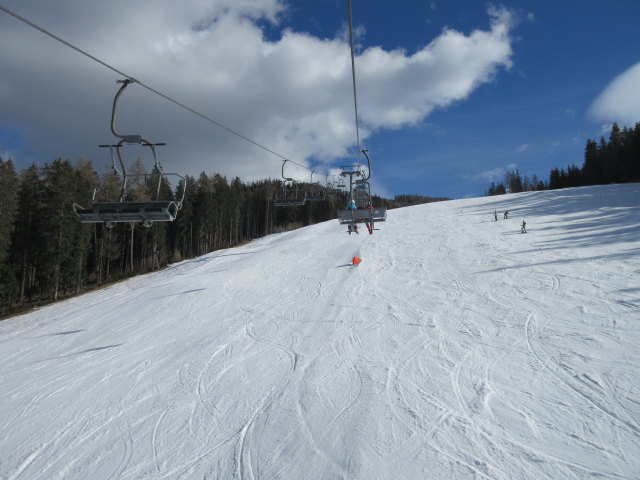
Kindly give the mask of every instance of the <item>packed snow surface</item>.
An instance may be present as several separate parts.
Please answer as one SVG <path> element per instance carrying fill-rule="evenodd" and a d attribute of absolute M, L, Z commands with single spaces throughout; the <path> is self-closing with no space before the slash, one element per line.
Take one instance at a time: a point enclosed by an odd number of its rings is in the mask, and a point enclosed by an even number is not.
<path fill-rule="evenodd" d="M 529 479 L 640 478 L 640 183 L 459 200 L 392 210 L 373 236 L 349 234 L 335 221 L 271 236 L 241 247 L 219 251 L 0 323 L 0 478 L 5 479 L 343 479 Z M 351 266 L 352 256 L 362 256 L 361 265 Z M 529 233 L 519 233 L 524 218 Z"/>

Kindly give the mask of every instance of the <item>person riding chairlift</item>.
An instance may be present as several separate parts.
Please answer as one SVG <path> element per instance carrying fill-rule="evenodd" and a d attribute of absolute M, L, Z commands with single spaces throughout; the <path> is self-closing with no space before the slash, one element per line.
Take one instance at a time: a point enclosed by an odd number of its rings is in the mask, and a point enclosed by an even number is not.
<path fill-rule="evenodd" d="M 349 203 L 347 205 L 346 209 L 349 210 L 356 210 L 357 208 L 357 206 L 354 200 L 352 198 Z"/>

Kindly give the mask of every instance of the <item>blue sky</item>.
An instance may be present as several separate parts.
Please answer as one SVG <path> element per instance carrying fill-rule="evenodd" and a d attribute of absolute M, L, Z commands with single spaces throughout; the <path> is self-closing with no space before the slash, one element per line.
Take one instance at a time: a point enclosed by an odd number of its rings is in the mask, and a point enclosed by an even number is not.
<path fill-rule="evenodd" d="M 483 195 L 492 181 L 501 181 L 508 168 L 546 179 L 551 168 L 582 163 L 586 139 L 599 139 L 613 120 L 630 125 L 640 120 L 639 66 L 640 62 L 640 0 L 583 1 L 511 1 L 492 4 L 474 1 L 352 1 L 357 47 L 356 69 L 363 142 L 373 158 L 374 189 L 386 196 L 408 193 L 455 198 Z M 186 0 L 179 7 L 169 2 L 142 1 L 131 7 L 125 0 L 115 0 L 106 7 L 97 2 L 0 0 L 1 4 L 117 68 L 286 157 L 324 172 L 352 160 L 355 142 L 351 88 L 346 45 L 346 0 L 213 0 L 209 2 Z M 106 166 L 97 145 L 109 140 L 109 110 L 119 76 L 0 11 L 0 57 L 5 65 L 0 84 L 0 156 L 13 158 L 20 168 L 58 158 L 91 157 L 99 171 Z M 167 169 L 181 173 L 218 172 L 248 180 L 279 176 L 282 161 L 138 87 L 131 87 L 122 103 L 122 125 L 168 144 L 162 161 Z M 291 172 L 303 180 L 308 171 Z M 465 57 L 458 48 L 471 52 Z"/>

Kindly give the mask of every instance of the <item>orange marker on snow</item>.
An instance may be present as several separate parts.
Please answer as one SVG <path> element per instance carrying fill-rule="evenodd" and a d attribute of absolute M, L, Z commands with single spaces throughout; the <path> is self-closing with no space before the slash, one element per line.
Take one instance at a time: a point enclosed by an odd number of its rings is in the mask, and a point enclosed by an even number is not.
<path fill-rule="evenodd" d="M 360 257 L 354 256 L 352 259 L 352 265 L 357 265 L 363 260 Z"/>

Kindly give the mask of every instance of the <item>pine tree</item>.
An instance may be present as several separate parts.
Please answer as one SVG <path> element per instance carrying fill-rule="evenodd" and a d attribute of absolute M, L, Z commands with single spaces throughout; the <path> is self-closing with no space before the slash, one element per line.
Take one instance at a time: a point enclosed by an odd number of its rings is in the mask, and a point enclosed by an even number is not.
<path fill-rule="evenodd" d="M 11 240 L 11 236 L 14 229 L 14 223 L 17 212 L 18 195 L 18 181 L 12 160 L 3 161 L 0 157 L 0 264 L 5 263 L 8 253 Z"/>
<path fill-rule="evenodd" d="M 17 278 L 20 284 L 17 301 L 21 306 L 26 299 L 30 300 L 39 292 L 36 275 L 39 270 L 39 260 L 42 256 L 38 253 L 43 246 L 42 236 L 38 233 L 42 231 L 41 204 L 42 206 L 43 187 L 39 168 L 35 164 L 20 173 L 19 179 L 18 202 L 18 217 L 20 221 L 16 223 L 11 246 L 11 253 Z"/>
<path fill-rule="evenodd" d="M 552 189 L 557 189 L 562 188 L 561 185 L 561 177 L 560 172 L 557 167 L 553 169 L 552 169 L 549 176 L 549 188 Z"/>
<path fill-rule="evenodd" d="M 73 229 L 75 233 L 73 242 L 77 251 L 76 258 L 75 274 L 76 294 L 84 287 L 88 273 L 87 266 L 88 260 L 92 253 L 92 232 L 95 231 L 95 225 L 80 225 Z M 74 199 L 86 198 L 91 195 L 97 182 L 97 176 L 93 168 L 92 162 L 81 158 L 76 162 L 74 178 L 74 182 L 75 190 L 72 195 Z"/>
<path fill-rule="evenodd" d="M 607 168 L 610 173 L 610 180 L 617 183 L 625 181 L 624 170 L 622 159 L 622 134 L 620 128 L 617 123 L 613 123 L 610 134 L 609 141 L 606 148 Z"/>
<path fill-rule="evenodd" d="M 600 160 L 601 160 L 596 142 L 588 138 L 585 149 L 585 156 L 583 166 L 583 172 L 585 184 L 589 185 L 593 185 L 597 184 L 602 175 L 602 166 Z"/>
<path fill-rule="evenodd" d="M 5 310 L 10 307 L 17 290 L 17 283 L 14 271 L 9 261 L 9 250 L 14 229 L 18 206 L 18 180 L 12 160 L 3 161 L 0 157 L 0 311 L 3 315 Z"/>
<path fill-rule="evenodd" d="M 171 238 L 172 254 L 172 261 L 177 258 L 191 258 L 195 256 L 194 239 L 194 204 L 196 200 L 196 179 L 190 176 L 186 176 L 185 181 L 180 183 L 178 187 L 179 191 L 176 195 L 179 199 L 182 195 L 182 189 L 185 189 L 184 198 L 181 209 L 175 221 L 170 225 L 169 229 Z"/>
<path fill-rule="evenodd" d="M 632 181 L 640 181 L 640 122 L 637 122 L 634 128 L 630 133 L 631 139 L 629 143 L 629 148 L 630 152 L 629 157 L 629 179 Z"/>
<path fill-rule="evenodd" d="M 39 233 L 43 240 L 40 251 L 40 280 L 55 301 L 59 298 L 60 293 L 65 292 L 73 285 L 76 278 L 77 268 L 77 257 L 81 252 L 79 241 L 82 237 L 82 226 L 74 215 L 72 206 L 79 191 L 80 175 L 72 166 L 68 160 L 57 159 L 51 164 L 46 164 L 43 169 L 43 194 L 41 208 L 41 223 L 42 229 Z"/>
<path fill-rule="evenodd" d="M 612 172 L 609 165 L 607 161 L 607 143 L 602 135 L 597 147 L 597 155 L 598 157 L 597 164 L 601 165 L 601 178 L 597 182 L 597 184 L 607 184 L 613 182 L 613 177 Z"/>

